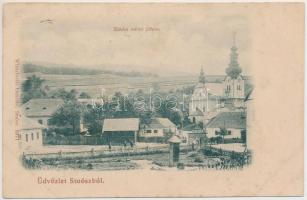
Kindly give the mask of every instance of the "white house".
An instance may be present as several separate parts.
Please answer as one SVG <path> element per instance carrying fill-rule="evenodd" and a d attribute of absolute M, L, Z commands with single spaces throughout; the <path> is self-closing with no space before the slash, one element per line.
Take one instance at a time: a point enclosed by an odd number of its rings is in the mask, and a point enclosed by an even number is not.
<path fill-rule="evenodd" d="M 206 126 L 206 130 L 207 136 L 208 138 L 217 137 L 219 132 L 221 128 L 225 128 L 227 130 L 228 134 L 224 137 L 225 139 L 236 138 L 240 139 L 243 130 L 246 130 L 246 114 L 243 112 L 239 112 L 235 111 L 237 112 L 222 112 L 217 115 L 217 116 L 210 120 Z"/>
<path fill-rule="evenodd" d="M 20 148 L 25 149 L 41 147 L 43 144 L 42 139 L 43 135 L 42 132 L 45 127 L 34 120 L 24 117 L 19 118 L 21 126 L 18 129 L 18 136 L 19 144 Z"/>
<path fill-rule="evenodd" d="M 150 123 L 151 124 L 146 124 L 141 127 L 141 131 L 139 133 L 139 137 L 164 137 L 165 135 L 165 133 L 175 133 L 177 129 L 175 124 L 171 122 L 168 118 L 153 118 Z"/>
<path fill-rule="evenodd" d="M 22 105 L 23 113 L 24 113 L 26 117 L 30 118 L 45 126 L 48 126 L 48 121 L 54 113 L 55 112 L 65 103 L 62 99 L 31 99 L 26 103 Z"/>

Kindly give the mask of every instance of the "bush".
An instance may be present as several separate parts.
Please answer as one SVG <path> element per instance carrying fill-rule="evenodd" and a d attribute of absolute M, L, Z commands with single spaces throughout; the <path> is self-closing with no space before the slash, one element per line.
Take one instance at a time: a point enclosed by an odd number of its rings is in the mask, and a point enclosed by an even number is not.
<path fill-rule="evenodd" d="M 185 167 L 184 168 L 184 163 L 178 163 L 177 166 L 178 169 L 182 169 L 182 171 Z"/>
<path fill-rule="evenodd" d="M 192 152 L 189 156 L 188 154 L 188 157 L 194 158 L 199 155 L 198 154 L 198 153 L 193 152 L 193 154 Z"/>
<path fill-rule="evenodd" d="M 204 162 L 204 158 L 198 155 L 199 156 L 195 157 L 194 161 L 198 163 L 200 163 Z"/>

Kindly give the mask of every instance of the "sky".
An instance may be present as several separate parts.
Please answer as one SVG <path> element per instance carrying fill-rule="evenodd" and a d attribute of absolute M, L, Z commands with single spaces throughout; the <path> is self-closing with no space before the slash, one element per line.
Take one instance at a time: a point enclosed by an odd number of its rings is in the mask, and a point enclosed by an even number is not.
<path fill-rule="evenodd" d="M 24 12 L 20 34 L 21 41 L 22 61 L 43 64 L 52 64 L 93 68 L 100 68 L 118 70 L 153 72 L 162 75 L 176 74 L 181 75 L 199 73 L 201 66 L 207 75 L 224 75 L 229 62 L 230 49 L 233 42 L 233 33 L 236 32 L 236 43 L 239 55 L 239 62 L 244 74 L 248 74 L 248 70 L 251 47 L 248 18 L 237 9 L 225 9 L 218 6 L 157 6 L 115 6 L 98 5 L 79 7 L 74 6 L 42 8 L 28 12 Z M 157 31 L 130 31 L 135 27 L 140 28 L 153 27 Z M 114 31 L 116 28 L 127 28 L 129 31 Z M 43 22 L 48 19 L 53 23 Z"/>

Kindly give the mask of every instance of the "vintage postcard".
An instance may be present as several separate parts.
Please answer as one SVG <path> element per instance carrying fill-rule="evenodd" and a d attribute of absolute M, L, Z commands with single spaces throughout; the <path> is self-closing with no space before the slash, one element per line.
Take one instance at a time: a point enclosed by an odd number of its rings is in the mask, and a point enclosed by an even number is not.
<path fill-rule="evenodd" d="M 7 3 L 3 10 L 3 197 L 12 198 L 134 197 L 205 197 L 238 196 L 302 196 L 304 181 L 303 136 L 304 81 L 304 3 L 193 3 L 144 3 L 140 4 L 118 3 L 77 3 L 73 4 L 55 3 Z"/>

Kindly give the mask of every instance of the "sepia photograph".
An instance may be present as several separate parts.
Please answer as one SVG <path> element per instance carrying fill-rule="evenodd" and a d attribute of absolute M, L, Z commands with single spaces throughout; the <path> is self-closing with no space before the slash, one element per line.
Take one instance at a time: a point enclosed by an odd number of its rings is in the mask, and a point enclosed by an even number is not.
<path fill-rule="evenodd" d="M 201 3 L 197 4 L 177 3 L 144 3 L 138 4 L 120 3 L 116 4 L 98 3 L 71 4 L 55 3 L 9 3 L 4 6 L 3 24 L 4 32 L 4 154 L 4 190 L 8 197 L 36 198 L 63 197 L 214 197 L 222 196 L 299 195 L 302 190 L 303 166 L 303 111 L 303 87 L 302 82 L 291 79 L 303 80 L 303 26 L 304 4 L 227 4 Z M 280 180 L 294 180 L 292 176 L 299 177 L 287 190 L 281 185 L 277 188 L 274 183 L 286 183 Z M 20 183 L 35 186 L 29 190 L 15 190 Z M 20 175 L 19 180 L 12 180 L 14 168 Z M 291 60 L 294 67 L 282 67 Z M 135 189 L 123 190 L 125 184 L 129 185 Z M 140 185 L 146 185 L 144 190 L 136 192 Z M 282 17 L 280 13 L 288 13 L 288 18 Z M 224 192 L 225 186 L 233 188 Z M 45 188 L 36 192 L 34 188 Z M 102 190 L 93 192 L 96 187 Z M 292 108 L 290 113 L 285 107 Z M 284 51 L 293 51 L 289 55 Z"/>

